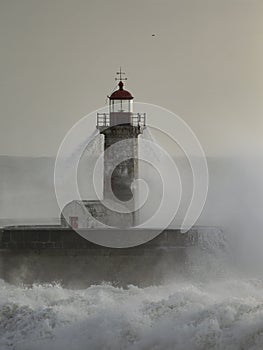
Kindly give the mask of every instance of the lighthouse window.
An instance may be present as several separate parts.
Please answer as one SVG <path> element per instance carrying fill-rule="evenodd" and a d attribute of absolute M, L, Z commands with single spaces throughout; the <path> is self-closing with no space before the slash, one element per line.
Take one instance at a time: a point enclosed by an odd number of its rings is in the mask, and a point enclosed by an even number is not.
<path fill-rule="evenodd" d="M 114 100 L 113 100 L 111 101 L 110 102 L 110 112 L 114 112 Z"/>
<path fill-rule="evenodd" d="M 132 100 L 111 100 L 110 103 L 110 112 L 132 112 Z"/>
<path fill-rule="evenodd" d="M 130 101 L 128 100 L 115 100 L 113 105 L 113 102 L 111 105 L 111 111 L 114 112 L 130 112 Z"/>

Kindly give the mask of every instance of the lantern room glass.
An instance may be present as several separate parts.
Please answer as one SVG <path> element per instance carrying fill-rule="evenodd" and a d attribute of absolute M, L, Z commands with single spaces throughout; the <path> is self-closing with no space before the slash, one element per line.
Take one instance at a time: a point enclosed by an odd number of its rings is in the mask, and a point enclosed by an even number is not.
<path fill-rule="evenodd" d="M 121 100 L 110 100 L 110 113 L 115 112 L 127 112 L 132 113 L 132 107 L 133 105 L 132 100 L 123 100 L 119 99 Z"/>

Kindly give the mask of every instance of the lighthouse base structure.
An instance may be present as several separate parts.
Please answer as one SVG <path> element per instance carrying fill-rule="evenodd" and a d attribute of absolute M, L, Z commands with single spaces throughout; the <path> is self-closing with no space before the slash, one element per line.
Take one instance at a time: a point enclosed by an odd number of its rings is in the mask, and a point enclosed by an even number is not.
<path fill-rule="evenodd" d="M 112 201 L 106 200 L 87 200 L 79 201 L 73 200 L 64 207 L 61 214 L 61 226 L 67 228 L 71 227 L 75 229 L 90 229 L 99 228 L 116 227 L 120 228 L 133 227 L 135 214 L 134 212 L 128 213 L 126 208 Z"/>
<path fill-rule="evenodd" d="M 0 278 L 12 283 L 24 283 L 28 284 L 57 282 L 69 287 L 83 288 L 95 283 L 110 282 L 123 286 L 133 284 L 144 286 L 163 282 L 169 274 L 188 273 L 188 269 L 191 268 L 191 258 L 196 250 L 200 248 L 203 253 L 203 249 L 211 248 L 211 241 L 205 246 L 204 237 L 209 237 L 214 241 L 218 240 L 218 244 L 222 245 L 223 231 L 216 227 L 196 227 L 185 233 L 175 229 L 167 229 L 150 241 L 138 246 L 127 248 L 109 248 L 98 245 L 86 240 L 73 230 L 54 226 L 15 226 L 2 229 L 0 233 Z M 94 232 L 96 235 L 97 228 Z"/>

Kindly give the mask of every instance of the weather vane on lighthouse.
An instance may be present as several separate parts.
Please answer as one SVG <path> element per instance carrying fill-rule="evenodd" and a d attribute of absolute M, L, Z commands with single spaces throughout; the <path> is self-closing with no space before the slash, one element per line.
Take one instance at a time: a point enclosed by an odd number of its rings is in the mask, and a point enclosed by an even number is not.
<path fill-rule="evenodd" d="M 116 82 L 118 79 L 120 81 L 127 80 L 127 78 L 122 76 L 125 75 L 125 72 L 122 72 L 121 67 L 120 68 L 119 72 L 115 73 L 119 76 L 115 78 Z"/>

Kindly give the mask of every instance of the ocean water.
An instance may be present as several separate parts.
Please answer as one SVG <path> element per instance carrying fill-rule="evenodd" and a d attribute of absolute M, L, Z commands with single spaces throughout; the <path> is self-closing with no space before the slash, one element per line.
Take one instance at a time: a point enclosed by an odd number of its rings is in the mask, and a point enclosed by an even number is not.
<path fill-rule="evenodd" d="M 263 346 L 263 280 L 260 276 L 262 259 L 254 261 L 235 260 L 232 249 L 229 253 L 230 244 L 219 229 L 217 237 L 214 233 L 212 241 L 206 232 L 201 238 L 199 246 L 189 251 L 188 267 L 183 272 L 173 273 L 173 266 L 163 281 L 146 287 L 131 285 L 120 287 L 106 282 L 81 289 L 70 289 L 57 283 L 25 285 L 20 284 L 14 285 L 0 279 L 0 350 L 81 350 L 100 349 L 181 350 L 261 350 Z M 252 256 L 256 254 L 249 254 L 249 248 L 246 243 L 246 256 Z M 255 263 L 260 269 L 255 272 Z M 239 249 L 237 256 L 241 256 Z"/>
<path fill-rule="evenodd" d="M 180 278 L 166 284 L 141 288 L 132 285 L 125 289 L 115 287 L 109 284 L 93 285 L 86 289 L 78 290 L 67 289 L 57 284 L 25 286 L 12 286 L 1 280 L 0 285 L 0 349 L 30 350 L 35 349 L 163 349 L 227 349 L 231 350 L 246 349 L 263 349 L 263 280 L 242 278 L 220 279 L 208 282 L 191 281 Z"/>

